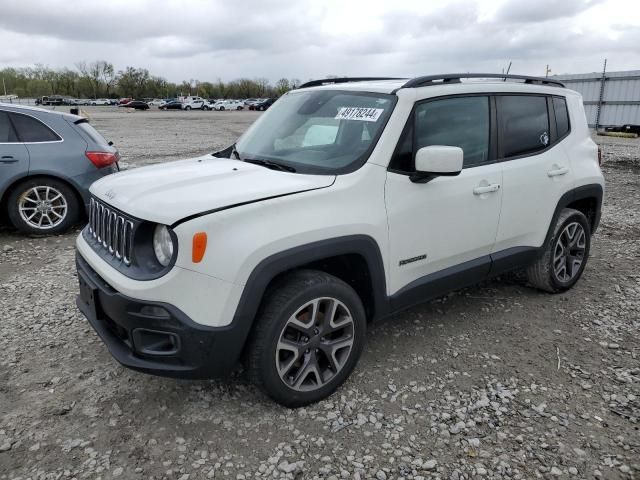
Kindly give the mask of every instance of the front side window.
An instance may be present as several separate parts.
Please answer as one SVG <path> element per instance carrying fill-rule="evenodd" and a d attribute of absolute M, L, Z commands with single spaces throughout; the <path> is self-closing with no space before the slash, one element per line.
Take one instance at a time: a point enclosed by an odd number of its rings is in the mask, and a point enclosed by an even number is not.
<path fill-rule="evenodd" d="M 502 129 L 502 156 L 505 158 L 536 153 L 547 148 L 550 143 L 549 122 L 546 97 L 530 95 L 526 96 L 516 95 L 506 95 L 499 97 L 498 112 Z"/>
<path fill-rule="evenodd" d="M 430 101 L 417 105 L 414 110 L 414 117 L 408 124 L 404 131 L 390 165 L 390 169 L 405 172 L 415 171 L 414 160 L 414 152 L 423 147 L 435 145 L 453 146 L 463 148 L 463 167 L 469 167 L 489 161 L 490 126 L 490 109 L 488 96 L 471 96 L 469 97 L 456 97 Z"/>
<path fill-rule="evenodd" d="M 349 92 L 333 90 L 292 92 L 282 97 L 237 141 L 236 150 L 242 160 L 263 160 L 285 164 L 302 173 L 332 174 L 347 171 L 359 165 L 374 146 L 395 104 L 395 97 L 387 94 Z"/>
<path fill-rule="evenodd" d="M 417 106 L 415 112 L 415 147 L 416 151 L 422 147 L 435 145 L 452 146 L 462 148 L 464 155 L 463 166 L 467 167 L 488 161 L 489 154 L 489 134 L 490 130 L 489 99 L 485 96 L 461 97 L 432 101 Z"/>
<path fill-rule="evenodd" d="M 0 143 L 14 143 L 18 142 L 15 132 L 12 125 L 6 112 L 0 111 Z"/>
<path fill-rule="evenodd" d="M 17 133 L 19 139 L 23 142 L 43 142 L 58 141 L 60 139 L 54 132 L 41 122 L 32 117 L 26 115 L 11 113 L 10 116 Z"/>

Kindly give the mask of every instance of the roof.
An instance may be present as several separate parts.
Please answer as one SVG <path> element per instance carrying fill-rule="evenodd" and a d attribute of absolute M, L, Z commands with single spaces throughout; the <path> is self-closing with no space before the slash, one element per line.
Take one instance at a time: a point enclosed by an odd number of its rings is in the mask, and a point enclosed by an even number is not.
<path fill-rule="evenodd" d="M 481 90 L 476 87 L 481 84 L 486 89 L 486 85 L 500 86 L 499 91 L 530 91 L 531 87 L 540 86 L 557 89 L 565 86 L 555 79 L 514 75 L 475 73 L 447 74 L 417 77 L 413 78 L 387 78 L 383 77 L 375 78 L 360 77 L 348 78 L 330 78 L 311 81 L 299 86 L 300 90 L 309 88 L 318 89 L 343 90 L 352 91 L 363 91 L 392 94 L 401 89 L 444 87 L 451 87 L 454 91 L 463 86 L 467 88 L 471 85 L 475 86 L 472 90 Z M 515 89 L 509 88 L 513 86 L 519 87 Z"/>
<path fill-rule="evenodd" d="M 71 119 L 75 121 L 77 119 L 82 119 L 83 117 L 78 116 L 74 115 L 67 111 L 57 110 L 51 110 L 38 107 L 17 104 L 7 103 L 0 103 L 0 107 L 8 109 L 11 111 L 19 112 L 22 111 L 26 113 L 52 115 L 57 115 Z"/>

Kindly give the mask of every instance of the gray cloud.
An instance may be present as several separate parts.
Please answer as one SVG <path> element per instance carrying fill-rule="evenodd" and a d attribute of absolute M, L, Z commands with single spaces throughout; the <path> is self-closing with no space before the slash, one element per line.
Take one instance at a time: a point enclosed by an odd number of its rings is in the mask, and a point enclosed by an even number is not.
<path fill-rule="evenodd" d="M 574 16 L 602 2 L 604 0 L 538 0 L 534 1 L 524 0 L 509 0 L 507 3 L 503 4 L 496 14 L 496 20 L 500 21 L 519 22 L 527 23 L 544 21 L 559 18 Z"/>
<path fill-rule="evenodd" d="M 273 81 L 282 76 L 305 79 L 330 75 L 412 75 L 450 71 L 499 71 L 512 59 L 516 73 L 543 74 L 545 65 L 549 63 L 556 72 L 599 70 L 603 56 L 608 57 L 613 68 L 624 69 L 640 65 L 640 7 L 632 0 L 622 9 L 612 0 L 541 0 L 534 2 L 488 0 L 484 1 L 453 1 L 429 10 L 422 2 L 394 4 L 380 0 L 363 0 L 314 2 L 310 0 L 246 0 L 234 3 L 222 0 L 183 4 L 168 0 L 117 0 L 99 3 L 74 0 L 4 0 L 0 17 L 0 43 L 10 48 L 0 49 L 0 66 L 23 66 L 42 63 L 55 67 L 71 67 L 79 60 L 108 59 L 120 70 L 129 65 L 140 66 L 174 81 L 192 78 L 214 80 L 219 77 L 227 80 L 243 76 L 269 78 Z M 611 19 L 584 20 L 595 11 L 603 13 L 625 11 Z"/>

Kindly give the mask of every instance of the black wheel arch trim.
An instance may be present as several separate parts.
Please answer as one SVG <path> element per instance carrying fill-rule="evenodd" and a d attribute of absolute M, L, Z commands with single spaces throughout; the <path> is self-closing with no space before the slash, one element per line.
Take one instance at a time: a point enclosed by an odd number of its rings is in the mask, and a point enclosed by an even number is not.
<path fill-rule="evenodd" d="M 596 205 L 591 227 L 591 234 L 595 233 L 598 227 L 600 220 L 603 195 L 604 191 L 602 185 L 598 184 L 586 184 L 575 188 L 565 193 L 559 200 L 548 228 L 547 234 L 543 243 L 542 247 L 547 246 L 553 235 L 554 228 L 558 218 L 562 210 L 573 203 L 580 200 L 595 199 Z"/>
<path fill-rule="evenodd" d="M 374 317 L 379 318 L 388 312 L 385 270 L 379 245 L 373 238 L 367 235 L 351 235 L 318 241 L 292 248 L 272 255 L 261 261 L 252 271 L 245 285 L 231 324 L 236 332 L 239 349 L 238 357 L 243 349 L 253 324 L 264 294 L 272 280 L 283 273 L 316 261 L 338 256 L 352 254 L 361 255 L 368 265 L 374 302 Z"/>

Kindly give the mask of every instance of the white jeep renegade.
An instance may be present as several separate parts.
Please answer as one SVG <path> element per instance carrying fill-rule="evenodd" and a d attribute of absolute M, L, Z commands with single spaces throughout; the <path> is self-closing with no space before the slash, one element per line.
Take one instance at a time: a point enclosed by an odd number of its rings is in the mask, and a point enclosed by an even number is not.
<path fill-rule="evenodd" d="M 77 304 L 117 360 L 129 368 L 161 375 L 195 378 L 223 375 L 242 361 L 250 379 L 280 404 L 297 407 L 327 397 L 351 374 L 362 351 L 368 324 L 392 313 L 515 268 L 526 268 L 531 285 L 552 293 L 572 288 L 586 267 L 592 235 L 598 225 L 604 186 L 597 147 L 590 137 L 580 96 L 557 82 L 533 77 L 468 74 L 399 79 L 362 78 L 313 81 L 281 97 L 234 145 L 223 151 L 193 159 L 136 169 L 105 177 L 93 184 L 89 223 L 77 239 L 77 264 L 80 288 Z"/>

